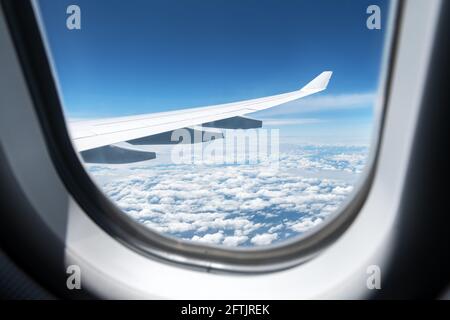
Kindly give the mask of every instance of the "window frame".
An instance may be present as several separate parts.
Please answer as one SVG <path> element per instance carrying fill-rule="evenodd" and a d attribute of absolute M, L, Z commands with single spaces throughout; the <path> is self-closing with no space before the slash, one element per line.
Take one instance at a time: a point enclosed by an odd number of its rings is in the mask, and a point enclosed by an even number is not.
<path fill-rule="evenodd" d="M 393 1 L 389 31 L 385 41 L 385 60 L 382 67 L 383 73 L 380 80 L 379 93 L 382 98 L 379 103 L 380 111 L 376 120 L 373 139 L 367 163 L 353 194 L 346 200 L 330 219 L 317 228 L 294 239 L 267 247 L 245 248 L 233 248 L 188 242 L 167 236 L 139 224 L 126 215 L 99 189 L 86 171 L 79 156 L 73 147 L 72 142 L 67 130 L 58 88 L 51 61 L 50 51 L 46 50 L 45 34 L 39 23 L 33 2 L 8 0 L 3 2 L 8 22 L 34 104 L 45 138 L 51 158 L 65 186 L 74 199 L 96 224 L 126 246 L 148 257 L 169 263 L 207 271 L 241 273 L 264 273 L 278 271 L 296 266 L 310 259 L 330 245 L 345 232 L 356 218 L 370 191 L 377 166 L 378 153 L 383 136 L 383 123 L 390 94 L 389 90 L 392 76 L 392 70 L 395 63 L 396 40 L 398 36 L 402 10 L 403 0 Z"/>

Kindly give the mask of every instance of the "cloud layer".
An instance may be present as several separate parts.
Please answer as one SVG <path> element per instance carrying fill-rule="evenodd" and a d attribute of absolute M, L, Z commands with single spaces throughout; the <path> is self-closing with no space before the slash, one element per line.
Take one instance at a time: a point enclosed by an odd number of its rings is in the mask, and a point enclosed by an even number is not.
<path fill-rule="evenodd" d="M 281 152 L 280 167 L 279 171 L 272 171 L 263 163 L 256 165 L 189 165 L 153 164 L 121 166 L 90 166 L 89 171 L 107 195 L 130 217 L 150 228 L 169 235 L 188 240 L 205 243 L 229 246 L 263 246 L 280 242 L 303 233 L 320 224 L 337 210 L 342 202 L 352 192 L 355 179 L 364 167 L 367 149 L 354 147 L 300 146 L 285 146 Z"/>

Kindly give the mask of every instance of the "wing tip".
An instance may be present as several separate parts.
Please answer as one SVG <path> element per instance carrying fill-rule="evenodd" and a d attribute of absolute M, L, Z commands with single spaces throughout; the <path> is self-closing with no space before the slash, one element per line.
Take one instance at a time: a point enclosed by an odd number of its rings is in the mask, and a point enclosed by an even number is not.
<path fill-rule="evenodd" d="M 313 91 L 317 92 L 322 91 L 326 89 L 333 74 L 333 71 L 325 71 L 311 81 L 305 86 L 300 90 L 303 91 Z"/>

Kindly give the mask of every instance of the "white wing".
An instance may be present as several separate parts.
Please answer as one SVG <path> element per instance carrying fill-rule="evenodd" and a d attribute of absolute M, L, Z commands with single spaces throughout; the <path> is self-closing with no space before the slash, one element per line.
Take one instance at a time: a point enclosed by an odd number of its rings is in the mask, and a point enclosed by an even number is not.
<path fill-rule="evenodd" d="M 276 106 L 314 94 L 319 92 L 325 90 L 333 73 L 326 70 L 300 90 L 282 94 L 255 99 L 197 108 L 192 108 L 167 112 L 146 114 L 137 116 L 132 116 L 69 122 L 69 129 L 76 148 L 80 152 L 106 146 L 113 145 L 118 143 L 151 136 L 183 128 L 197 126 L 230 118 L 239 117 Z"/>

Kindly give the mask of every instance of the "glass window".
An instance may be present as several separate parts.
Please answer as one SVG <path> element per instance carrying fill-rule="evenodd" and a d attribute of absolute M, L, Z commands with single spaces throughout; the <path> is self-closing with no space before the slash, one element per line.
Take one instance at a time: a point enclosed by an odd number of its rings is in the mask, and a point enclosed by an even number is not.
<path fill-rule="evenodd" d="M 382 64 L 388 30 L 389 1 L 330 1 L 230 0 L 226 1 L 182 0 L 129 1 L 91 0 L 66 1 L 40 0 L 38 6 L 56 75 L 69 130 L 87 171 L 99 187 L 127 216 L 151 229 L 172 237 L 219 246 L 248 248 L 279 244 L 312 231 L 337 214 L 345 201 L 351 197 L 363 176 L 374 139 Z"/>

